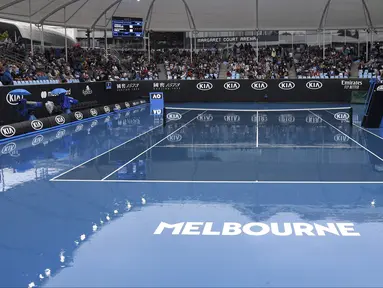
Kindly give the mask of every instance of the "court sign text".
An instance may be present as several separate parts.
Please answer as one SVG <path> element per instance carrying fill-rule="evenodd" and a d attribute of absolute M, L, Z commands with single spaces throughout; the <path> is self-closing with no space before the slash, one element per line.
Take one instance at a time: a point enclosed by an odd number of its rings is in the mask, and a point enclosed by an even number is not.
<path fill-rule="evenodd" d="M 269 223 L 253 222 L 244 224 L 233 222 L 225 222 L 222 224 L 216 224 L 213 222 L 185 222 L 171 223 L 161 222 L 156 229 L 153 234 L 158 235 L 167 234 L 185 236 L 238 236 L 242 235 L 257 236 L 262 236 L 271 235 L 284 237 L 288 236 L 309 237 L 320 237 L 332 235 L 346 237 L 356 237 L 361 236 L 359 232 L 355 231 L 354 223 L 327 223 L 323 224 L 311 223 L 303 223 L 299 222 L 291 223 Z"/>

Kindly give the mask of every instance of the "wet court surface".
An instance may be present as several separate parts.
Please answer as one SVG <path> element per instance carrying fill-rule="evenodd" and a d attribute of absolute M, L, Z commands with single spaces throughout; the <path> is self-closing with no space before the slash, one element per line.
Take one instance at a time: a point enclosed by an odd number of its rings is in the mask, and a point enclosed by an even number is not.
<path fill-rule="evenodd" d="M 383 148 L 380 131 L 368 131 L 350 123 L 351 113 L 347 107 L 301 110 L 283 110 L 266 107 L 270 110 L 231 110 L 223 106 L 206 109 L 179 108 L 167 110 L 170 116 L 165 127 L 149 113 L 149 105 L 64 128 L 1 144 L 1 175 L 0 214 L 2 218 L 0 245 L 0 286 L 11 287 L 45 286 L 50 287 L 252 287 L 256 286 L 287 287 L 382 286 L 379 261 L 383 254 L 380 248 L 383 238 L 382 214 Z"/>

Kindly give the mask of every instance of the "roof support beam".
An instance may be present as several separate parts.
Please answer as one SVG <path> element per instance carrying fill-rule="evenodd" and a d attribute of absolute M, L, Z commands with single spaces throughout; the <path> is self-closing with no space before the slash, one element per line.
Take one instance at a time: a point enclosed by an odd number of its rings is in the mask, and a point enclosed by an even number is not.
<path fill-rule="evenodd" d="M 9 3 L 2 6 L 0 6 L 0 11 L 5 10 L 3 9 L 7 9 L 7 8 L 22 2 L 27 0 L 16 0 L 14 1 L 13 1 Z"/>
<path fill-rule="evenodd" d="M 366 3 L 365 0 L 362 0 L 363 7 L 365 12 L 366 20 L 366 21 L 368 24 L 369 28 L 374 29 L 374 25 L 373 25 L 370 12 Z"/>
<path fill-rule="evenodd" d="M 58 0 L 52 0 L 52 1 L 45 5 L 40 9 L 33 13 L 31 16 L 33 16 L 37 14 L 43 10 L 47 7 L 52 4 L 56 1 Z"/>
<path fill-rule="evenodd" d="M 146 31 L 150 29 L 151 19 L 153 11 L 153 7 L 155 3 L 158 0 L 152 0 L 152 1 L 147 12 L 144 22 L 144 31 Z M 197 31 L 195 23 L 194 18 L 188 5 L 186 1 L 187 0 L 181 0 L 184 4 L 186 13 L 188 18 L 190 29 L 193 31 Z"/>
<path fill-rule="evenodd" d="M 72 14 L 66 21 L 66 22 L 70 22 L 68 21 L 75 16 L 78 12 L 80 10 L 90 1 L 88 0 L 87 0 Z"/>
<path fill-rule="evenodd" d="M 108 21 L 107 21 L 106 25 L 107 27 L 114 16 L 115 14 L 122 2 L 122 0 L 121 0 L 116 7 Z"/>
<path fill-rule="evenodd" d="M 118 0 L 114 2 L 110 5 L 103 11 L 102 12 L 97 18 L 91 26 L 91 30 L 93 30 L 97 24 L 100 19 L 113 7 L 121 2 L 123 0 Z"/>
<path fill-rule="evenodd" d="M 328 0 L 326 4 L 322 13 L 320 22 L 318 28 L 318 30 L 322 30 L 325 24 L 326 20 L 330 5 L 332 0 Z"/>
<path fill-rule="evenodd" d="M 72 0 L 60 6 L 49 13 L 42 18 L 39 22 L 40 25 L 44 24 L 45 20 L 48 19 L 48 18 L 56 13 L 61 10 L 72 4 L 77 2 L 81 0 Z"/>

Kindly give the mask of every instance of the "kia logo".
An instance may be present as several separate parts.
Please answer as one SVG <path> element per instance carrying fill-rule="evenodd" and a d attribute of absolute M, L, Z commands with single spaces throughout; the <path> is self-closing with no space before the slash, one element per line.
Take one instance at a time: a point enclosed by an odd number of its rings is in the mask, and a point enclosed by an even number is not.
<path fill-rule="evenodd" d="M 121 106 L 119 104 L 115 104 L 115 108 L 118 110 L 121 110 Z"/>
<path fill-rule="evenodd" d="M 167 138 L 168 141 L 171 142 L 180 142 L 182 139 L 182 135 L 175 133 L 177 134 L 169 135 Z"/>
<path fill-rule="evenodd" d="M 2 154 L 8 154 L 16 150 L 17 145 L 16 144 L 16 143 L 11 142 L 13 143 L 8 143 L 7 145 L 3 146 L 2 150 L 1 151 Z"/>
<path fill-rule="evenodd" d="M 129 102 L 125 102 L 125 107 L 127 108 L 131 107 L 130 106 Z"/>
<path fill-rule="evenodd" d="M 254 82 L 251 84 L 251 88 L 255 90 L 265 90 L 268 86 L 269 85 L 265 82 L 261 81 L 256 81 L 258 82 Z"/>
<path fill-rule="evenodd" d="M 309 114 L 308 116 L 307 114 L 306 120 L 305 118 L 306 123 L 313 124 L 317 124 L 322 123 L 323 120 L 322 119 L 320 116 L 321 115 L 315 115 Z"/>
<path fill-rule="evenodd" d="M 238 90 L 240 88 L 240 84 L 238 82 L 232 81 L 228 81 L 230 82 L 226 82 L 224 85 L 224 87 L 226 90 L 233 91 Z"/>
<path fill-rule="evenodd" d="M 55 122 L 60 125 L 64 124 L 66 122 L 65 117 L 64 117 L 61 115 L 57 115 L 55 118 Z"/>
<path fill-rule="evenodd" d="M 257 123 L 258 122 L 259 124 L 264 123 L 266 123 L 268 120 L 267 114 L 258 114 L 258 116 L 257 118 L 257 114 L 253 114 L 255 115 L 252 115 L 251 120 L 253 123 Z"/>
<path fill-rule="evenodd" d="M 109 113 L 110 112 L 110 108 L 108 106 L 104 106 L 104 109 L 105 113 Z"/>
<path fill-rule="evenodd" d="M 0 132 L 4 137 L 8 138 L 14 136 L 16 134 L 16 130 L 13 126 L 7 125 L 0 127 Z"/>
<path fill-rule="evenodd" d="M 224 116 L 224 120 L 227 122 L 231 122 L 233 123 L 235 122 L 239 122 L 241 118 L 240 117 L 239 115 L 233 114 L 229 114 Z"/>
<path fill-rule="evenodd" d="M 295 88 L 295 83 L 291 81 L 283 81 L 278 84 L 278 85 L 280 89 L 285 90 L 291 90 Z"/>
<path fill-rule="evenodd" d="M 20 100 L 24 99 L 22 95 L 16 95 L 9 93 L 6 95 L 6 102 L 7 100 L 8 104 L 13 105 L 18 105 Z"/>
<path fill-rule="evenodd" d="M 83 124 L 78 124 L 75 129 L 75 132 L 79 132 L 84 129 L 82 128 L 84 127 Z"/>
<path fill-rule="evenodd" d="M 173 121 L 179 120 L 183 117 L 182 116 L 180 113 L 176 112 L 171 112 L 167 114 L 167 119 L 170 120 L 175 120 Z"/>
<path fill-rule="evenodd" d="M 37 136 L 33 138 L 32 143 L 33 146 L 36 146 L 43 142 L 44 138 L 43 135 L 37 135 Z"/>
<path fill-rule="evenodd" d="M 337 142 L 348 142 L 349 138 L 348 136 L 341 134 L 336 134 L 334 137 L 334 141 Z"/>
<path fill-rule="evenodd" d="M 323 87 L 323 83 L 319 81 L 310 81 L 306 83 L 306 87 L 311 90 L 317 90 L 322 88 Z"/>
<path fill-rule="evenodd" d="M 295 117 L 291 114 L 281 114 L 278 119 L 279 119 L 279 122 L 283 124 L 294 123 L 295 121 Z"/>
<path fill-rule="evenodd" d="M 350 117 L 350 115 L 348 113 L 344 112 L 339 112 L 335 114 L 334 117 L 336 120 L 345 121 L 349 119 Z"/>
<path fill-rule="evenodd" d="M 56 137 L 57 139 L 61 138 L 66 134 L 66 130 L 62 129 L 60 130 L 56 133 Z"/>
<path fill-rule="evenodd" d="M 199 83 L 198 83 L 196 87 L 197 87 L 198 90 L 203 91 L 208 91 L 212 89 L 213 88 L 213 84 L 209 82 L 201 82 Z"/>
<path fill-rule="evenodd" d="M 91 109 L 90 110 L 90 114 L 93 116 L 97 116 L 98 114 L 97 110 L 93 108 Z"/>
<path fill-rule="evenodd" d="M 214 119 L 212 114 L 201 114 L 197 116 L 197 120 L 203 122 L 210 122 L 214 120 L 212 119 Z"/>
<path fill-rule="evenodd" d="M 39 120 L 35 120 L 31 121 L 31 127 L 35 130 L 41 130 L 43 127 L 43 122 Z"/>
<path fill-rule="evenodd" d="M 77 111 L 74 113 L 75 118 L 78 120 L 82 120 L 83 118 L 83 114 L 81 112 Z"/>

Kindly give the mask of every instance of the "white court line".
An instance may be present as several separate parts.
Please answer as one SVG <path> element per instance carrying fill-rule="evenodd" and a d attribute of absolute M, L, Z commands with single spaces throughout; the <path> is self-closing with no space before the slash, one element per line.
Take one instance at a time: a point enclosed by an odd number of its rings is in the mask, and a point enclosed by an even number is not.
<path fill-rule="evenodd" d="M 318 115 L 312 112 L 312 111 L 308 111 L 320 119 L 324 122 L 326 123 L 334 129 L 336 130 L 345 136 L 353 142 L 368 152 L 372 155 L 379 159 L 379 160 L 383 162 L 383 159 L 373 152 L 358 142 L 354 139 L 331 124 Z"/>
<path fill-rule="evenodd" d="M 166 107 L 166 109 L 176 110 L 180 110 L 201 111 L 218 111 L 239 112 L 252 112 L 256 113 L 257 111 L 261 113 L 264 112 L 281 112 L 300 111 L 304 112 L 315 111 L 338 110 L 343 109 L 351 109 L 351 107 L 339 107 L 319 108 L 312 108 L 291 109 L 216 109 L 196 108 L 192 108 L 172 107 Z"/>
<path fill-rule="evenodd" d="M 257 124 L 256 127 L 256 146 L 258 149 L 259 145 L 259 114 L 257 110 L 256 117 L 256 121 L 257 119 L 256 124 Z"/>
<path fill-rule="evenodd" d="M 360 147 L 351 146 L 346 144 L 332 145 L 331 144 L 325 145 L 306 145 L 284 144 L 273 144 L 259 143 L 257 147 L 256 144 L 239 143 L 233 144 L 218 143 L 214 144 L 172 144 L 155 146 L 158 148 L 179 148 L 202 149 L 221 149 L 225 148 L 227 149 L 256 148 L 271 148 L 269 149 L 278 148 L 285 148 L 289 149 L 294 148 L 302 148 L 306 149 L 310 148 L 315 149 L 360 149 Z"/>
<path fill-rule="evenodd" d="M 360 126 L 354 123 L 352 123 L 352 125 L 372 135 L 382 140 L 383 140 L 383 137 L 380 136 L 368 130 L 363 127 Z M 329 114 L 336 115 L 334 114 L 329 111 L 325 111 L 328 112 Z"/>
<path fill-rule="evenodd" d="M 53 181 L 62 176 L 90 162 L 108 153 L 126 144 L 144 135 L 158 128 L 163 127 L 163 124 L 160 124 L 147 131 L 136 136 L 135 137 L 128 140 L 119 145 L 112 148 L 90 159 L 68 170 L 50 179 L 50 181 Z M 183 113 L 182 114 L 182 115 L 186 114 L 190 112 L 190 110 Z M 174 120 L 169 120 L 169 122 L 172 121 Z"/>
<path fill-rule="evenodd" d="M 77 182 L 100 183 L 170 183 L 201 184 L 383 184 L 383 181 L 255 181 L 220 181 L 216 180 L 208 181 L 204 181 L 182 180 L 106 180 L 100 180 L 78 179 L 79 180 L 73 179 L 57 179 L 51 181 L 56 182 Z"/>
<path fill-rule="evenodd" d="M 167 139 L 168 139 L 168 137 L 174 134 L 180 130 L 185 127 L 196 119 L 201 115 L 205 113 L 206 111 L 204 112 L 199 114 L 195 117 L 168 135 L 148 148 L 144 151 L 137 155 L 126 163 L 115 170 L 100 180 L 103 181 L 104 181 L 115 173 L 117 172 L 133 161 L 135 160 L 153 148 Z"/>

